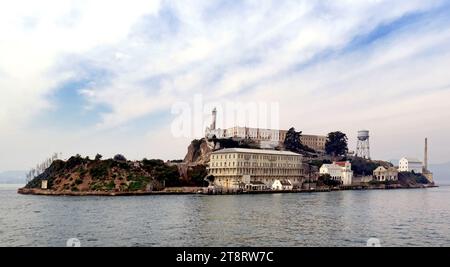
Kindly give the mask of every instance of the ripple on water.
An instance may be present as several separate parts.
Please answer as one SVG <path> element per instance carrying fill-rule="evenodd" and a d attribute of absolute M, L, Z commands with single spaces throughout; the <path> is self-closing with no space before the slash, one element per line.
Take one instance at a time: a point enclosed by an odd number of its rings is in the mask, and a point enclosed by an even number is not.
<path fill-rule="evenodd" d="M 84 198 L 24 196 L 16 194 L 15 190 L 4 190 L 0 196 L 1 224 L 8 226 L 0 229 L 0 244 L 7 246 L 64 246 L 68 238 L 79 237 L 86 246 L 364 246 L 369 237 L 381 238 L 383 246 L 450 246 L 450 231 L 448 225 L 450 218 L 450 206 L 441 203 L 450 203 L 450 188 L 443 187 L 424 193 L 420 190 L 377 191 L 363 192 L 352 191 L 312 194 L 217 196 L 154 196 L 119 198 L 108 198 L 90 197 Z M 438 203 L 427 208 L 423 203 Z"/>

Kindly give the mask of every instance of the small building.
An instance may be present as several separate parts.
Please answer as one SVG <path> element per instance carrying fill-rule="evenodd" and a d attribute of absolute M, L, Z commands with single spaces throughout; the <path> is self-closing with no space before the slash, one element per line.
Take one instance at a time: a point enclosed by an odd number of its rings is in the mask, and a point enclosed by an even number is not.
<path fill-rule="evenodd" d="M 48 189 L 48 180 L 42 180 L 41 183 L 41 189 L 45 189 L 44 190 Z"/>
<path fill-rule="evenodd" d="M 397 169 L 393 167 L 386 168 L 382 166 L 381 166 L 374 170 L 373 175 L 374 180 L 377 181 L 383 182 L 386 181 L 397 181 L 398 179 L 398 173 L 399 173 Z"/>
<path fill-rule="evenodd" d="M 344 185 L 351 185 L 352 183 L 353 176 L 353 172 L 351 169 L 351 164 L 348 160 L 344 162 L 334 162 L 331 164 L 323 164 L 320 169 L 320 171 L 319 171 L 321 175 L 326 174 L 330 175 L 332 179 L 339 181 Z"/>
<path fill-rule="evenodd" d="M 422 173 L 423 171 L 423 163 L 419 160 L 415 158 L 403 157 L 405 158 L 400 159 L 399 164 L 399 168 L 397 169 L 401 172 L 407 172 Z"/>
<path fill-rule="evenodd" d="M 249 183 L 244 185 L 246 190 L 251 191 L 261 191 L 266 190 L 268 189 L 265 183 L 264 183 L 260 181 L 252 181 Z"/>
<path fill-rule="evenodd" d="M 280 191 L 280 190 L 284 191 L 293 190 L 293 186 L 291 182 L 288 180 L 277 180 L 279 179 L 275 180 L 271 187 L 272 190 L 275 190 Z"/>

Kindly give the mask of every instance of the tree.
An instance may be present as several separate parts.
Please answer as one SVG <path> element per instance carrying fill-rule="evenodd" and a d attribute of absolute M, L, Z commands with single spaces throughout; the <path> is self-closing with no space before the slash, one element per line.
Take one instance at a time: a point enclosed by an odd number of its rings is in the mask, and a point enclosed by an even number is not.
<path fill-rule="evenodd" d="M 328 174 L 324 174 L 319 176 L 318 182 L 319 184 L 323 184 L 332 187 L 338 186 L 342 183 L 339 181 L 334 179 Z"/>
<path fill-rule="evenodd" d="M 103 156 L 101 154 L 97 154 L 95 157 L 96 162 L 97 161 L 101 160 Z"/>
<path fill-rule="evenodd" d="M 338 156 L 344 156 L 347 154 L 348 150 L 348 140 L 347 135 L 339 131 L 336 132 L 332 132 L 328 134 L 328 137 L 325 146 L 326 153 L 335 157 Z"/>
<path fill-rule="evenodd" d="M 188 176 L 190 179 L 191 184 L 195 186 L 207 186 L 209 182 L 205 181 L 205 179 L 208 175 L 208 173 L 207 169 L 205 165 L 198 165 L 193 167 L 188 170 Z"/>
<path fill-rule="evenodd" d="M 359 175 L 363 176 L 368 175 L 372 175 L 373 171 L 380 166 L 382 165 L 378 163 L 370 160 L 369 160 L 362 158 L 356 157 L 351 160 L 352 167 L 352 171 L 353 169 L 355 175 Z"/>
<path fill-rule="evenodd" d="M 127 161 L 127 159 L 125 158 L 126 157 L 120 154 L 116 154 L 118 155 L 115 155 L 113 159 L 116 161 Z"/>
<path fill-rule="evenodd" d="M 301 152 L 303 147 L 300 140 L 301 134 L 303 132 L 296 132 L 294 127 L 291 127 L 286 134 L 284 145 L 287 150 L 298 153 L 299 152 Z"/>

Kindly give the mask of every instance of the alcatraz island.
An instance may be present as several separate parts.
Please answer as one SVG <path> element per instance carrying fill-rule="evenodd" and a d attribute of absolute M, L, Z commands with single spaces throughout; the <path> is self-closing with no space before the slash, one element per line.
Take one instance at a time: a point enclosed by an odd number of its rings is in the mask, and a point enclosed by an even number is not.
<path fill-rule="evenodd" d="M 93 159 L 77 155 L 62 161 L 56 153 L 28 173 L 26 186 L 17 191 L 22 194 L 85 196 L 89 195 L 108 196 L 173 194 L 248 194 L 322 192 L 338 190 L 398 189 L 435 187 L 432 174 L 428 169 L 428 140 L 425 138 L 424 160 L 404 156 L 397 165 L 381 160 L 372 160 L 370 156 L 369 131 L 365 130 L 359 131 L 356 152 L 349 151 L 347 135 L 339 131 L 331 132 L 325 136 L 304 134 L 293 127 L 288 130 L 281 130 L 239 127 L 224 129 L 216 128 L 217 109 L 212 112 L 212 124 L 206 129 L 204 138 L 192 141 L 183 160 L 164 161 L 157 159 L 144 159 L 140 161 L 131 161 L 119 154 L 110 159 L 105 159 L 99 154 Z"/>

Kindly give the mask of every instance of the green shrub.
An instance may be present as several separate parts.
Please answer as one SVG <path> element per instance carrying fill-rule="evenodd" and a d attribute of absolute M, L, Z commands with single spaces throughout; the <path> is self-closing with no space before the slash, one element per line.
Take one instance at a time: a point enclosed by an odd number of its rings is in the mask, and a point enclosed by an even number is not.
<path fill-rule="evenodd" d="M 144 188 L 144 183 L 143 185 L 142 181 L 134 181 L 130 182 L 130 183 L 128 187 L 128 190 L 133 191 L 143 190 Z"/>
<path fill-rule="evenodd" d="M 115 189 L 115 185 L 114 181 L 110 181 L 106 186 L 107 191 L 108 190 L 112 190 Z"/>
<path fill-rule="evenodd" d="M 89 172 L 93 179 L 103 179 L 107 177 L 108 176 L 109 166 L 103 162 L 99 164 L 90 169 L 90 171 Z"/>

